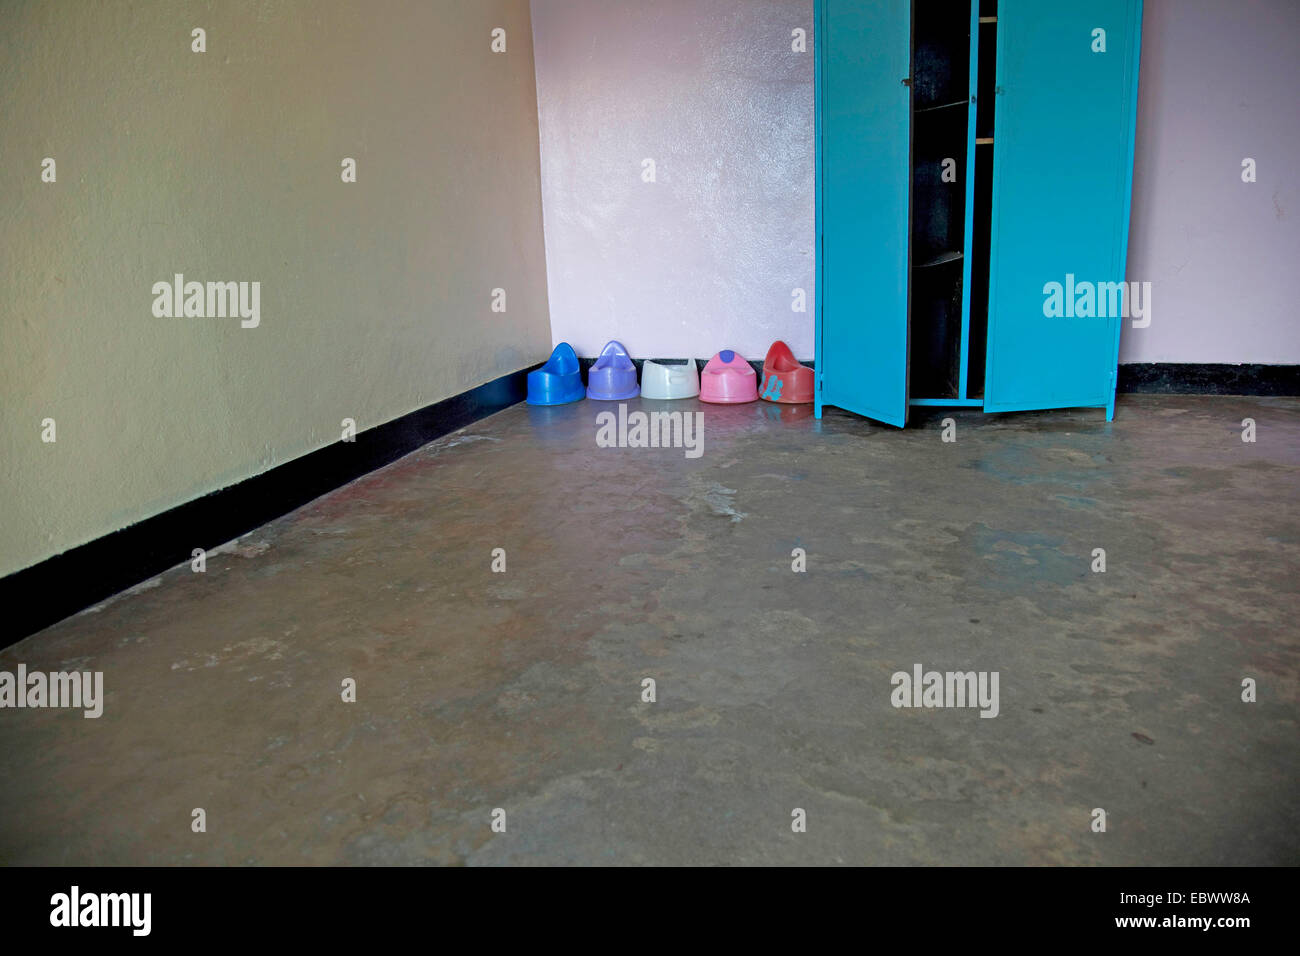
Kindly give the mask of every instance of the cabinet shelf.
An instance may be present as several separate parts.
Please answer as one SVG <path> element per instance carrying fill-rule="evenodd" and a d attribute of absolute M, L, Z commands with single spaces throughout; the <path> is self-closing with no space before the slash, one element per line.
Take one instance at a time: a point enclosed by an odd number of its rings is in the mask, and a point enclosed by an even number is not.
<path fill-rule="evenodd" d="M 946 251 L 926 261 L 916 264 L 915 268 L 925 268 L 954 262 L 963 259 L 963 251 Z"/>
<path fill-rule="evenodd" d="M 968 104 L 968 100 L 964 98 L 952 102 L 915 109 L 913 114 L 923 114 L 947 109 Z"/>

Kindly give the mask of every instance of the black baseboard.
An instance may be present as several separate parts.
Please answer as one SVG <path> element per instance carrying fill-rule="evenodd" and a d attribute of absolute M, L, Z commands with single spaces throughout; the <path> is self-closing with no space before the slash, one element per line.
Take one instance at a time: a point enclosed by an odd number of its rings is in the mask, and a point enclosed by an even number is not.
<path fill-rule="evenodd" d="M 1300 365 L 1141 363 L 1119 365 L 1117 392 L 1124 393 L 1277 396 L 1300 396 Z"/>
<path fill-rule="evenodd" d="M 193 548 L 211 549 L 251 531 L 363 475 L 392 462 L 431 441 L 525 399 L 526 368 L 362 432 L 351 443 L 341 441 L 174 508 L 0 579 L 0 607 L 4 607 L 4 623 L 0 631 L 1 648 L 177 565 L 190 561 Z"/>
<path fill-rule="evenodd" d="M 1300 396 L 1300 365 L 1161 363 L 1136 363 L 1119 365 L 1117 391 L 1121 393 L 1240 395 L 1271 396 Z M 585 377 L 596 359 L 589 357 L 578 359 Z M 747 360 L 760 377 L 762 373 L 762 360 Z M 685 359 L 650 359 L 659 362 L 683 362 Z M 639 374 L 645 360 L 633 359 Z M 702 370 L 707 360 L 694 359 L 698 369 Z M 815 362 L 805 360 L 804 364 L 815 367 Z"/>

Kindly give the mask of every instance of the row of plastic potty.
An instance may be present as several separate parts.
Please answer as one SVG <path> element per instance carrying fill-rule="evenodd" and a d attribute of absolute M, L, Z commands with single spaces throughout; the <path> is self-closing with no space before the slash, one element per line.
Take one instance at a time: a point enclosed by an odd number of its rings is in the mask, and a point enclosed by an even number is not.
<path fill-rule="evenodd" d="M 578 358 L 572 346 L 566 342 L 558 345 L 545 365 L 527 375 L 527 403 L 534 405 L 559 405 L 581 400 L 584 396 L 596 400 L 619 401 L 641 396 L 649 399 L 668 400 L 699 397 L 701 401 L 720 404 L 737 404 L 764 400 L 785 404 L 801 404 L 813 402 L 813 369 L 798 362 L 785 342 L 775 341 L 766 355 L 760 389 L 753 367 L 734 350 L 723 350 L 711 357 L 700 374 L 693 359 L 679 366 L 644 360 L 639 386 L 635 365 L 622 344 L 613 340 L 606 345 L 589 372 L 587 387 L 583 386 Z"/>

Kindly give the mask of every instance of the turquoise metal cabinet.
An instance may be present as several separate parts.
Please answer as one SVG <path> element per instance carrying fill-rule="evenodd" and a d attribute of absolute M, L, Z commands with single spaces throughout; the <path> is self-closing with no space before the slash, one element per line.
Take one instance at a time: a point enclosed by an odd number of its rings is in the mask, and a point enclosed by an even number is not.
<path fill-rule="evenodd" d="M 817 250 L 815 414 L 830 404 L 900 427 L 911 405 L 974 406 L 990 412 L 1084 406 L 1103 407 L 1112 418 L 1125 271 L 1142 0 L 816 0 Z"/>

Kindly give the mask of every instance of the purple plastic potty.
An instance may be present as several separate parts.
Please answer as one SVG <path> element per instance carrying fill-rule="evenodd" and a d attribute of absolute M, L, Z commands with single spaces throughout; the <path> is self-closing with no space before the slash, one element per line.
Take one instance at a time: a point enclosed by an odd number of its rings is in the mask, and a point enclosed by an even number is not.
<path fill-rule="evenodd" d="M 589 371 L 588 378 L 587 397 L 594 400 L 617 401 L 633 398 L 639 394 L 636 369 L 624 347 L 617 341 L 611 340 L 603 349 L 600 356 Z"/>
<path fill-rule="evenodd" d="M 723 350 L 710 359 L 701 375 L 700 400 L 709 403 L 727 404 L 755 402 L 758 398 L 756 373 L 744 358 L 732 350 Z"/>

